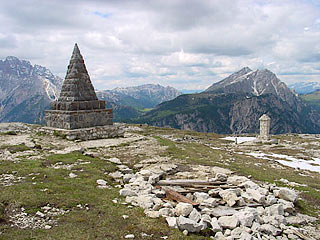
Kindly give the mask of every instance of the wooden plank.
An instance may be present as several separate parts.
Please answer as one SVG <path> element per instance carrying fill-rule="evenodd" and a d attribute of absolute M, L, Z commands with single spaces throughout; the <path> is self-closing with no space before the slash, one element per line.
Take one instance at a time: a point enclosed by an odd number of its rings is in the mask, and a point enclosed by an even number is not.
<path fill-rule="evenodd" d="M 294 229 L 291 229 L 295 235 L 296 235 L 302 239 L 307 240 L 314 240 L 314 238 L 312 238 L 309 236 L 305 235 L 298 231 Z"/>
<path fill-rule="evenodd" d="M 194 206 L 196 206 L 200 204 L 195 202 L 194 202 L 182 195 L 172 189 L 168 188 L 163 188 L 165 191 L 166 195 L 168 199 L 173 200 L 179 202 L 183 202 L 191 204 Z"/>
<path fill-rule="evenodd" d="M 226 183 L 227 182 L 222 182 L 218 181 L 214 182 L 201 180 L 193 179 L 179 179 L 177 180 L 160 180 L 158 183 L 157 181 L 157 185 L 164 186 L 164 185 L 181 186 L 185 186 L 202 185 L 211 185 L 209 186 L 216 185 L 225 185 Z"/>

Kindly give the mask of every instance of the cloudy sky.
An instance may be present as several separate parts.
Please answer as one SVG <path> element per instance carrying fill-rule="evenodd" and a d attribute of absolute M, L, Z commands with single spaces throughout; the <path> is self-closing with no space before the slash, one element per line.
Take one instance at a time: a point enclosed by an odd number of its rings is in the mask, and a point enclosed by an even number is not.
<path fill-rule="evenodd" d="M 148 83 L 158 83 L 165 86 L 169 85 L 181 89 L 203 89 L 245 66 L 255 69 L 267 68 L 277 74 L 279 78 L 287 83 L 302 81 L 320 81 L 320 0 L 315 0 L 19 0 L 0 0 L 0 60 L 8 56 L 15 56 L 49 68 L 54 74 L 64 78 L 74 43 L 77 41 L 93 83 L 97 89 L 111 89 L 117 87 L 132 86 Z"/>

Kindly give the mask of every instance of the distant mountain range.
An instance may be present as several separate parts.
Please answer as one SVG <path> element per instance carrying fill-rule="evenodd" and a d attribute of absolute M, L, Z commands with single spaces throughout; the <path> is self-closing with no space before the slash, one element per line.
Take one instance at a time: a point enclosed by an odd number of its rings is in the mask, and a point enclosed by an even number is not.
<path fill-rule="evenodd" d="M 271 133 L 278 133 L 294 132 L 299 133 L 320 133 L 320 113 L 308 105 L 294 92 L 278 79 L 275 74 L 268 70 L 260 70 L 252 71 L 250 68 L 246 67 L 219 82 L 215 83 L 203 92 L 198 94 L 188 94 L 182 95 L 173 100 L 161 104 L 155 109 L 144 114 L 138 121 L 157 126 L 171 127 L 198 131 L 203 132 L 230 133 L 257 133 L 259 128 L 259 117 L 266 112 L 271 118 Z"/>
<path fill-rule="evenodd" d="M 320 82 L 296 82 L 298 83 L 289 84 L 288 86 L 289 88 L 294 90 L 299 94 L 308 94 L 318 90 L 320 90 Z"/>
<path fill-rule="evenodd" d="M 63 79 L 53 75 L 48 68 L 37 65 L 32 66 L 29 61 L 22 60 L 11 56 L 0 62 L 0 122 L 7 122 L 16 121 L 28 123 L 44 123 L 44 110 L 49 108 L 49 103 L 57 98 L 62 85 Z M 112 107 L 114 110 L 114 119 L 120 121 L 140 116 L 145 108 L 153 108 L 158 104 L 165 101 L 171 100 L 182 93 L 171 87 L 164 87 L 160 85 L 147 84 L 135 87 L 117 88 L 110 90 L 97 91 L 97 96 L 107 102 L 107 107 Z"/>
<path fill-rule="evenodd" d="M 153 108 L 160 103 L 171 100 L 182 94 L 174 88 L 169 86 L 165 87 L 158 84 L 144 84 L 146 85 L 135 86 L 137 87 L 116 88 L 112 90 L 97 91 L 98 98 L 106 101 L 108 107 L 112 107 L 114 110 L 114 120 L 118 121 L 131 119 L 139 117 L 145 109 Z"/>
<path fill-rule="evenodd" d="M 149 124 L 159 126 L 166 126 L 205 132 L 228 133 L 253 133 L 258 132 L 259 125 L 258 118 L 266 112 L 271 118 L 271 133 L 278 133 L 294 132 L 301 133 L 320 133 L 320 97 L 319 92 L 299 96 L 282 82 L 270 70 L 259 70 L 253 71 L 246 67 L 219 82 L 213 84 L 202 93 L 184 94 L 171 87 L 164 87 L 160 85 L 148 84 L 135 87 L 119 88 L 108 90 L 97 91 L 97 96 L 107 102 L 107 107 L 113 107 L 115 121 L 125 121 Z M 63 79 L 53 75 L 47 68 L 37 65 L 31 65 L 30 62 L 13 57 L 8 57 L 0 63 L 0 122 L 19 121 L 29 123 L 43 123 L 44 110 L 49 108 L 49 103 L 57 98 L 62 84 Z"/>
<path fill-rule="evenodd" d="M 0 122 L 5 122 L 18 121 L 28 123 L 37 123 L 43 120 L 44 111 L 48 106 L 51 101 L 57 98 L 62 83 L 62 79 L 52 74 L 47 68 L 37 65 L 32 66 L 29 61 L 21 60 L 15 57 L 10 56 L 3 61 L 0 60 Z"/>

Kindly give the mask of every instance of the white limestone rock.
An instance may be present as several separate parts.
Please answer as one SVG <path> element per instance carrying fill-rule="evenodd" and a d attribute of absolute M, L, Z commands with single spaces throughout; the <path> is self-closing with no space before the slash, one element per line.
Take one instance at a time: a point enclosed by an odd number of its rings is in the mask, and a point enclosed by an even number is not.
<path fill-rule="evenodd" d="M 273 226 L 270 224 L 264 224 L 260 226 L 259 229 L 260 232 L 263 232 L 269 235 L 276 236 L 280 235 L 282 232 L 282 230 Z"/>
<path fill-rule="evenodd" d="M 175 217 L 166 217 L 166 221 L 167 221 L 169 227 L 172 228 L 178 228 L 177 222 L 177 218 Z"/>
<path fill-rule="evenodd" d="M 194 222 L 199 222 L 200 218 L 201 220 L 201 215 L 194 207 L 192 211 L 189 215 L 189 219 L 196 221 Z"/>
<path fill-rule="evenodd" d="M 175 215 L 175 213 L 173 209 L 171 208 L 161 208 L 159 211 L 160 216 L 161 216 L 165 217 L 170 216 L 170 217 Z"/>
<path fill-rule="evenodd" d="M 288 213 L 293 214 L 295 211 L 294 205 L 293 203 L 282 199 L 278 199 L 278 203 L 282 205 L 285 213 Z"/>
<path fill-rule="evenodd" d="M 236 214 L 238 211 L 233 208 L 225 206 L 219 206 L 217 207 L 216 207 L 212 209 L 208 209 L 207 212 L 203 212 L 206 210 L 204 209 L 201 211 L 204 213 L 207 213 L 215 217 L 228 216 L 230 216 Z"/>
<path fill-rule="evenodd" d="M 235 176 L 229 176 L 227 180 L 227 183 L 233 185 L 240 185 L 244 183 L 245 182 L 249 181 L 249 179 L 247 177 L 234 175 Z"/>
<path fill-rule="evenodd" d="M 179 203 L 178 203 L 175 209 L 175 212 L 177 216 L 187 216 L 192 212 L 193 208 L 193 206 L 192 205 L 188 203 L 181 202 Z"/>
<path fill-rule="evenodd" d="M 130 189 L 124 188 L 122 189 L 120 189 L 119 194 L 120 192 L 120 196 L 126 196 L 124 197 L 129 196 L 137 196 L 137 193 L 134 191 Z"/>
<path fill-rule="evenodd" d="M 259 190 L 255 189 L 249 189 L 251 188 L 247 189 L 246 188 L 246 193 L 248 193 L 256 202 L 260 203 L 264 203 L 265 201 L 265 196 L 261 194 Z"/>
<path fill-rule="evenodd" d="M 218 206 L 219 204 L 218 202 L 221 200 L 217 198 L 208 197 L 210 198 L 204 200 L 200 203 L 200 207 L 207 207 L 212 208 Z"/>
<path fill-rule="evenodd" d="M 71 172 L 69 175 L 69 178 L 76 178 L 78 176 L 76 174 Z"/>
<path fill-rule="evenodd" d="M 218 222 L 221 227 L 228 229 L 233 229 L 237 227 L 239 223 L 239 219 L 234 215 L 232 216 L 223 216 L 218 219 Z"/>
<path fill-rule="evenodd" d="M 123 237 L 126 239 L 134 239 L 135 238 L 134 234 L 128 234 Z"/>
<path fill-rule="evenodd" d="M 200 192 L 195 192 L 194 194 L 195 200 L 196 202 L 201 203 L 205 200 L 209 198 L 210 197 L 208 193 Z"/>
<path fill-rule="evenodd" d="M 284 211 L 283 206 L 282 204 L 275 204 L 269 207 L 265 208 L 265 213 L 266 211 L 267 215 L 271 216 L 280 215 L 284 215 Z"/>
<path fill-rule="evenodd" d="M 221 181 L 222 182 L 227 181 L 228 177 L 226 174 L 222 173 L 218 173 L 220 172 L 216 173 L 216 176 L 215 177 L 217 181 Z"/>
<path fill-rule="evenodd" d="M 115 171 L 117 172 L 109 173 L 109 177 L 110 176 L 115 179 L 121 179 L 123 177 L 123 173 L 119 172 L 121 171 Z"/>
<path fill-rule="evenodd" d="M 278 196 L 276 197 L 278 197 L 285 200 L 295 203 L 296 202 L 298 197 L 297 193 L 294 190 L 287 188 L 284 187 L 279 189 Z"/>
<path fill-rule="evenodd" d="M 159 211 L 149 210 L 147 210 L 143 213 L 147 214 L 145 215 L 151 218 L 159 218 L 160 216 L 160 215 Z"/>
<path fill-rule="evenodd" d="M 211 229 L 214 233 L 219 232 L 223 231 L 222 230 L 222 229 L 218 222 L 217 218 L 213 217 L 215 218 L 212 218 L 210 223 L 211 225 Z"/>
<path fill-rule="evenodd" d="M 120 159 L 119 159 L 115 157 L 114 158 L 110 158 L 106 160 L 110 162 L 112 163 L 119 164 L 121 164 L 121 163 Z"/>
<path fill-rule="evenodd" d="M 231 189 L 227 189 L 227 190 L 220 191 L 219 193 L 223 200 L 226 201 L 227 205 L 231 207 L 235 205 L 239 199 L 237 196 L 236 191 L 235 191 Z"/>
<path fill-rule="evenodd" d="M 132 179 L 135 179 L 136 177 L 136 175 L 134 174 L 125 174 L 123 177 L 123 182 L 126 183 L 130 183 L 128 182 Z"/>
<path fill-rule="evenodd" d="M 245 189 L 249 188 L 254 189 L 258 189 L 259 187 L 259 185 L 250 180 L 249 180 L 245 182 L 240 185 L 242 187 L 247 188 Z"/>
<path fill-rule="evenodd" d="M 247 227 L 251 227 L 253 222 L 257 217 L 258 216 L 258 212 L 253 208 L 247 208 L 241 211 L 234 215 L 239 219 L 240 225 Z"/>
<path fill-rule="evenodd" d="M 178 216 L 180 217 L 177 220 L 178 228 L 182 231 L 187 230 L 187 231 L 192 233 L 196 232 L 200 232 L 202 228 L 202 225 L 188 218 L 182 216 Z"/>
<path fill-rule="evenodd" d="M 244 230 L 241 234 L 239 239 L 242 240 L 252 240 L 252 235 L 249 233 L 245 231 Z"/>
<path fill-rule="evenodd" d="M 273 195 L 268 195 L 266 198 L 266 202 L 265 202 L 267 206 L 269 206 L 276 203 L 277 202 L 277 198 Z"/>
<path fill-rule="evenodd" d="M 99 179 L 95 182 L 99 185 L 106 186 L 107 185 L 107 181 L 106 181 L 102 179 Z"/>

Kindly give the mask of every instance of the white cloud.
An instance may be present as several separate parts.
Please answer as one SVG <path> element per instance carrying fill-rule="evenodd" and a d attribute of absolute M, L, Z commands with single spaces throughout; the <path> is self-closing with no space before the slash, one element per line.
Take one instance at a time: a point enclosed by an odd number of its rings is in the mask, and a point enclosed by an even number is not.
<path fill-rule="evenodd" d="M 153 1 L 135 0 L 110 0 L 106 1 L 96 0 L 55 0 L 49 1 L 29 0 L 27 5 L 23 0 L 1 1 L 0 18 L 2 25 L 0 32 L 0 59 L 12 55 L 29 60 L 34 64 L 41 64 L 51 69 L 53 73 L 64 77 L 74 43 L 78 42 L 92 80 L 95 86 L 100 89 L 136 85 L 144 83 L 158 83 L 186 89 L 197 88 L 204 88 L 246 65 L 252 68 L 268 68 L 278 74 L 283 81 L 294 81 L 310 79 L 320 81 L 320 7 L 317 1 L 297 0 L 226 0 L 222 1 L 174 0 Z"/>

